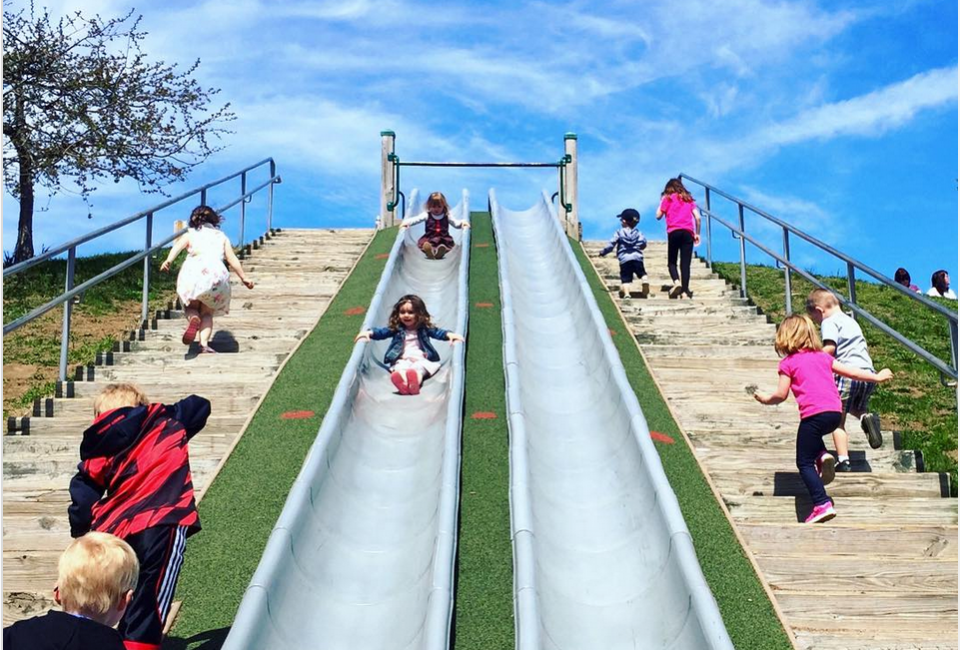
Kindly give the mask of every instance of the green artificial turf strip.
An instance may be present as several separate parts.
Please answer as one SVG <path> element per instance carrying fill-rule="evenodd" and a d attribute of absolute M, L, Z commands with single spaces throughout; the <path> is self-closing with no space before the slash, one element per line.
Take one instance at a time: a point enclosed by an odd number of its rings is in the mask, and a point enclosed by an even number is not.
<path fill-rule="evenodd" d="M 281 371 L 244 435 L 204 497 L 199 508 L 203 530 L 188 541 L 184 566 L 175 597 L 184 604 L 165 648 L 220 648 L 292 485 L 313 442 L 354 345 L 353 337 L 360 328 L 366 313 L 351 316 L 343 313 L 353 307 L 368 306 L 387 260 L 374 257 L 389 252 L 396 237 L 396 228 L 379 232 L 318 323 Z M 310 419 L 280 420 L 281 413 L 298 410 L 315 411 Z"/>
<path fill-rule="evenodd" d="M 666 474 L 676 495 L 689 530 L 705 577 L 716 599 L 729 634 L 737 650 L 771 650 L 793 648 L 760 582 L 697 464 L 693 451 L 689 448 L 651 376 L 629 332 L 625 330 L 616 305 L 579 244 L 570 240 L 608 326 L 614 333 L 613 338 L 628 378 L 636 394 L 650 429 L 667 435 L 675 440 L 675 444 L 655 443 Z"/>
<path fill-rule="evenodd" d="M 471 213 L 470 318 L 466 365 L 466 391 L 462 449 L 460 523 L 458 536 L 457 585 L 454 618 L 455 650 L 490 650 L 514 648 L 512 552 L 509 505 L 509 459 L 502 346 L 501 309 L 497 267 L 497 252 L 493 240 L 492 223 L 488 213 Z M 471 419 L 475 412 L 493 412 L 497 419 Z M 476 303 L 492 303 L 493 307 L 477 308 Z"/>

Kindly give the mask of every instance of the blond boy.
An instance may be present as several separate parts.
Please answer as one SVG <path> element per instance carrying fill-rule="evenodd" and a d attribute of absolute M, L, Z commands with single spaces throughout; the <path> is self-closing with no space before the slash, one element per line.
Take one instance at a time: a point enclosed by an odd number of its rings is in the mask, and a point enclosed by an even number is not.
<path fill-rule="evenodd" d="M 58 568 L 58 580 L 54 590 L 54 598 L 64 611 L 51 610 L 45 615 L 17 622 L 3 631 L 3 648 L 33 648 L 47 650 L 124 650 L 123 639 L 115 627 L 121 619 L 133 597 L 139 574 L 139 564 L 133 549 L 123 540 L 107 533 L 91 532 L 72 541 L 60 557 Z"/>
<path fill-rule="evenodd" d="M 811 318 L 820 325 L 824 351 L 832 355 L 842 364 L 864 370 L 875 371 L 862 330 L 856 321 L 841 310 L 839 301 L 833 293 L 824 289 L 816 289 L 809 294 L 806 303 L 806 309 Z M 869 401 L 876 384 L 835 376 L 844 411 L 840 427 L 833 435 L 838 457 L 836 470 L 841 472 L 850 471 L 848 451 L 848 436 L 844 428 L 845 417 L 848 413 L 859 418 L 862 430 L 866 433 L 870 447 L 877 448 L 883 444 L 879 416 L 869 411 Z"/>

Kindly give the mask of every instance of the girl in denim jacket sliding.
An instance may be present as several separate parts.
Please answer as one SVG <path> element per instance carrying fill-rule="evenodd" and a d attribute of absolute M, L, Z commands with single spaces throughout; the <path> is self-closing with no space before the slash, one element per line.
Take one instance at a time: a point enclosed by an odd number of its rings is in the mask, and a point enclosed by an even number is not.
<path fill-rule="evenodd" d="M 440 366 L 440 356 L 428 339 L 446 340 L 453 342 L 461 342 L 465 339 L 459 334 L 433 326 L 430 316 L 422 299 L 415 295 L 409 294 L 400 298 L 392 310 L 387 327 L 368 330 L 360 333 L 355 337 L 355 341 L 393 339 L 384 357 L 384 362 L 391 370 L 391 380 L 401 395 L 417 395 L 424 380 L 436 373 Z"/>

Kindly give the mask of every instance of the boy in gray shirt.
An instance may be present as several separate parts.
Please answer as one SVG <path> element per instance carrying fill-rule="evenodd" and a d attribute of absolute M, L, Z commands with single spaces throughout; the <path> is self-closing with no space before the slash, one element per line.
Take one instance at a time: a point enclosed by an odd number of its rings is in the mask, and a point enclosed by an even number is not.
<path fill-rule="evenodd" d="M 806 311 L 811 318 L 820 325 L 824 351 L 833 355 L 842 364 L 865 370 L 875 371 L 862 330 L 856 321 L 841 310 L 838 299 L 832 292 L 822 289 L 816 289 L 809 294 L 806 303 Z M 836 471 L 845 472 L 850 471 L 848 452 L 848 436 L 843 428 L 846 413 L 859 417 L 862 429 L 866 434 L 870 446 L 875 449 L 883 445 L 879 416 L 869 411 L 869 400 L 875 388 L 875 384 L 837 376 L 835 378 L 844 410 L 844 417 L 841 421 L 841 428 L 833 433 L 838 459 Z"/>

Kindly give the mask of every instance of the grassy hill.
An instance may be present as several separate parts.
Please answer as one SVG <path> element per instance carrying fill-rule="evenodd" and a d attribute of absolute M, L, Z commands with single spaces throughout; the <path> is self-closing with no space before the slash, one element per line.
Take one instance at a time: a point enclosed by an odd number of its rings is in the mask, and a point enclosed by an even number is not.
<path fill-rule="evenodd" d="M 938 372 L 924 360 L 872 325 L 861 323 L 876 369 L 890 367 L 895 374 L 894 380 L 878 388 L 871 400 L 871 408 L 880 415 L 884 429 L 900 430 L 904 448 L 920 450 L 923 454 L 927 471 L 950 472 L 952 496 L 957 496 L 957 466 L 958 408 L 956 387 L 943 386 Z M 857 281 L 856 286 L 857 303 L 874 316 L 949 364 L 950 354 L 950 335 L 948 323 L 944 317 L 924 308 L 895 290 L 875 283 Z M 783 271 L 769 266 L 747 265 L 747 285 L 749 297 L 774 322 L 779 322 L 785 315 Z M 815 287 L 807 281 L 794 275 L 792 279 L 792 308 L 795 313 L 803 313 L 806 296 Z M 714 270 L 731 284 L 740 285 L 740 264 L 714 262 Z M 845 297 L 847 290 L 847 277 L 817 276 L 819 280 Z M 957 310 L 957 301 L 941 300 L 950 310 Z"/>

